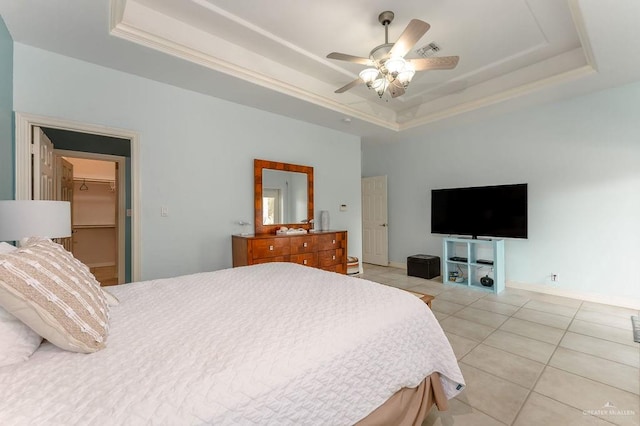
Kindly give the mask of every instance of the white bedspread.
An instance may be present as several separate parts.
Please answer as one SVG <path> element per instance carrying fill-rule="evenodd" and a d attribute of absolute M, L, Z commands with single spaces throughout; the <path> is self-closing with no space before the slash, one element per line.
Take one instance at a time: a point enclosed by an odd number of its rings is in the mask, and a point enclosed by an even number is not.
<path fill-rule="evenodd" d="M 402 387 L 414 387 L 433 371 L 439 371 L 447 397 L 453 397 L 463 379 L 451 348 L 435 318 L 423 302 L 409 293 L 363 280 L 287 263 L 251 266 L 109 288 L 122 302 L 111 310 L 112 325 L 106 349 L 90 355 L 66 352 L 46 343 L 27 362 L 0 368 L 0 424 L 204 424 L 227 425 L 250 424 L 289 424 L 350 425 L 364 417 Z"/>

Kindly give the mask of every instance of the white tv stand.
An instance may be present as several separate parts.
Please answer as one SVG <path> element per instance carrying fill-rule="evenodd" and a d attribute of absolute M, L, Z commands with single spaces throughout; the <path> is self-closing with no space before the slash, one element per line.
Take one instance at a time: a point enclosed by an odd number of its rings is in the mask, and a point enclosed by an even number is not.
<path fill-rule="evenodd" d="M 505 289 L 504 246 L 504 240 L 496 240 L 447 237 L 443 239 L 443 270 L 442 275 L 444 284 L 454 284 L 476 288 L 495 293 L 499 293 Z M 482 286 L 480 279 L 487 275 L 493 279 L 493 286 Z M 457 272 L 460 276 L 458 282 L 449 280 L 450 272 Z M 482 261 L 492 262 L 492 264 L 483 263 Z"/>

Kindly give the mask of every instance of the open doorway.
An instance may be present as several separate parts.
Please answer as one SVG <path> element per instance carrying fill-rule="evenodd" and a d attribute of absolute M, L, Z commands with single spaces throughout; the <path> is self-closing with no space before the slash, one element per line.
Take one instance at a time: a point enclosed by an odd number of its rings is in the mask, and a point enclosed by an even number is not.
<path fill-rule="evenodd" d="M 113 220 L 107 221 L 101 220 L 84 223 L 96 229 L 100 225 L 117 228 L 116 258 L 115 262 L 109 260 L 89 262 L 97 265 L 115 263 L 118 283 L 130 282 L 140 280 L 139 206 L 138 169 L 138 133 L 125 130 L 65 121 L 59 119 L 16 113 L 16 199 L 56 199 L 56 191 L 62 192 L 62 180 L 55 178 L 56 168 L 60 176 L 70 175 L 71 185 L 66 188 L 68 201 L 73 200 L 73 194 L 80 191 L 81 181 L 79 182 L 68 169 L 74 167 L 68 159 L 77 158 L 118 163 L 118 167 L 114 178 L 93 178 L 84 177 L 86 186 L 98 185 L 92 195 L 98 194 L 100 188 L 108 193 L 114 188 L 110 196 L 117 199 L 118 212 L 113 211 Z M 37 139 L 43 135 L 44 144 L 38 145 Z M 65 245 L 73 252 L 72 240 Z M 114 283 L 112 277 L 107 277 L 105 283 Z M 63 162 L 66 162 L 66 172 L 61 171 Z M 100 245 L 94 237 L 92 246 Z"/>
<path fill-rule="evenodd" d="M 124 214 L 123 201 L 118 176 L 125 158 L 70 151 L 54 150 L 54 156 L 56 160 L 56 199 L 70 201 L 72 206 L 72 236 L 65 246 L 75 257 L 88 266 L 95 277 L 103 286 L 114 285 L 125 282 L 124 254 L 125 250 L 125 234 L 121 232 L 124 221 L 120 220 Z"/>

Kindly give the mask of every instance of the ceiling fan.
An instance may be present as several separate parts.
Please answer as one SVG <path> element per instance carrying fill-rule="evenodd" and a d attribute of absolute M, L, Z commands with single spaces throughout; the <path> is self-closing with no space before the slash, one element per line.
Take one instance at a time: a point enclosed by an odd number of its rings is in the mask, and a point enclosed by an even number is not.
<path fill-rule="evenodd" d="M 342 93 L 364 82 L 369 89 L 374 89 L 381 99 L 387 90 L 393 98 L 403 95 L 416 71 L 454 69 L 459 61 L 459 56 L 433 57 L 417 59 L 404 59 L 404 57 L 430 28 L 429 23 L 416 19 L 412 19 L 399 38 L 395 43 L 388 43 L 388 27 L 394 18 L 394 13 L 390 11 L 384 11 L 379 15 L 378 20 L 385 28 L 385 43 L 373 48 L 367 58 L 334 52 L 328 54 L 326 58 L 341 60 L 365 65 L 371 67 L 359 72 L 359 78 L 336 90 L 335 93 Z"/>

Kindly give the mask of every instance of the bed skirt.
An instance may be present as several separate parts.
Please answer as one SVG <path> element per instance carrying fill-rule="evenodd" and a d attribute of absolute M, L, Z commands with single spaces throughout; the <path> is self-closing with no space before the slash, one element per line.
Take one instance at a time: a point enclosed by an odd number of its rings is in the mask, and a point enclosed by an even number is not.
<path fill-rule="evenodd" d="M 417 388 L 404 388 L 397 392 L 392 396 L 383 404 L 360 421 L 355 424 L 359 426 L 392 425 L 408 426 L 411 425 L 420 426 L 433 405 L 435 404 L 440 411 L 448 410 L 447 399 L 445 395 L 440 381 L 439 374 L 435 372 L 423 380 Z"/>

